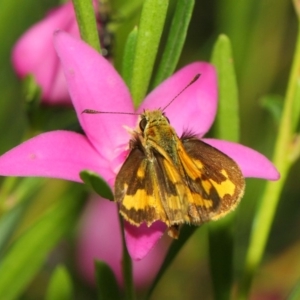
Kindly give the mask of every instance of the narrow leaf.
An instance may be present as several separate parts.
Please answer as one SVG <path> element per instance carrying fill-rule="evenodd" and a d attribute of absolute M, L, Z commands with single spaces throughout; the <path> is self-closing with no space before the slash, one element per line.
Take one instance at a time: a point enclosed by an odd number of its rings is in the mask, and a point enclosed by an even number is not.
<path fill-rule="evenodd" d="M 142 101 L 147 91 L 153 68 L 165 20 L 168 6 L 168 0 L 145 0 L 141 16 L 138 32 L 135 55 L 133 66 L 131 85 L 130 88 L 133 99 L 136 107 Z"/>
<path fill-rule="evenodd" d="M 236 142 L 239 140 L 239 116 L 238 93 L 237 85 L 230 42 L 227 36 L 221 34 L 215 44 L 211 61 L 216 67 L 218 76 L 219 88 L 219 102 L 217 115 L 215 123 L 216 136 L 223 139 Z"/>
<path fill-rule="evenodd" d="M 73 3 L 80 32 L 81 38 L 91 46 L 97 51 L 101 53 L 101 49 L 100 45 L 99 38 L 96 21 L 95 14 L 93 6 L 93 2 L 90 0 L 73 0 Z"/>
<path fill-rule="evenodd" d="M 41 188 L 45 184 L 45 179 L 41 178 L 24 178 L 6 177 L 1 188 L 0 199 L 0 203 L 3 208 L 3 214 L 0 219 L 0 260 L 9 241 L 13 233 L 21 221 L 23 216 L 26 212 L 26 210 L 33 200 L 35 195 Z M 10 208 L 9 202 L 14 198 L 14 206 Z"/>
<path fill-rule="evenodd" d="M 11 246 L 7 251 L 5 256 L 3 256 L 0 262 L 0 299 L 4 299 L 8 300 L 18 298 L 41 267 L 46 259 L 48 254 L 58 242 L 69 230 L 73 228 L 78 215 L 81 203 L 73 200 L 79 195 L 78 188 L 71 187 L 73 189 L 67 189 L 62 196 L 64 201 L 58 201 L 34 222 Z"/>
<path fill-rule="evenodd" d="M 182 51 L 186 37 L 188 28 L 191 18 L 195 2 L 194 0 L 178 0 L 177 3 L 171 25 L 170 30 L 166 44 L 163 54 L 154 82 L 153 87 L 155 87 L 160 84 L 163 80 L 172 75 L 176 67 Z"/>
<path fill-rule="evenodd" d="M 106 181 L 102 179 L 99 175 L 93 172 L 88 170 L 83 170 L 85 171 L 80 172 L 80 177 L 84 182 L 86 184 L 102 197 L 106 199 L 113 200 L 114 198 L 113 194 L 109 186 L 106 182 Z"/>
<path fill-rule="evenodd" d="M 71 279 L 69 274 L 67 270 L 64 266 L 58 266 L 55 270 L 50 280 L 49 286 L 48 287 L 46 296 L 46 300 L 63 300 L 74 299 L 73 294 L 73 289 Z"/>
<path fill-rule="evenodd" d="M 212 62 L 216 67 L 218 76 L 219 88 L 219 101 L 218 110 L 215 122 L 215 137 L 236 142 L 239 140 L 239 119 L 238 92 L 236 80 L 236 76 L 234 71 L 233 60 L 230 41 L 226 35 L 220 35 L 214 47 L 212 58 Z M 216 299 L 226 300 L 230 298 L 231 291 L 233 280 L 233 255 L 234 243 L 232 234 L 233 220 L 234 215 L 232 213 L 224 219 L 209 224 L 209 232 L 210 264 L 213 287 Z"/>
<path fill-rule="evenodd" d="M 0 259 L 12 234 L 18 225 L 28 206 L 30 202 L 30 200 L 28 201 L 24 201 L 4 214 L 0 219 L 0 233 L 1 231 L 0 238 Z"/>
<path fill-rule="evenodd" d="M 136 44 L 138 31 L 137 27 L 135 27 L 130 33 L 127 39 L 124 52 L 122 70 L 122 76 L 128 87 L 131 85 L 132 71 L 132 67 L 134 60 Z"/>
<path fill-rule="evenodd" d="M 118 286 L 117 281 L 113 272 L 111 269 L 105 262 L 101 261 L 95 261 L 96 276 L 97 282 L 98 299 L 103 300 L 120 299 L 120 294 Z"/>

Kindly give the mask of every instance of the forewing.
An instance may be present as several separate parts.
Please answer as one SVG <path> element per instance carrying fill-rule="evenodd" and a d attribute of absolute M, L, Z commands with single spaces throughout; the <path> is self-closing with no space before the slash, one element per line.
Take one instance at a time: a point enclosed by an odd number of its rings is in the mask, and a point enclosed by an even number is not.
<path fill-rule="evenodd" d="M 193 137 L 187 138 L 183 137 L 181 140 L 184 150 L 178 151 L 186 176 L 187 183 L 192 194 L 194 204 L 190 204 L 189 214 L 193 223 L 198 224 L 213 219 L 218 219 L 236 207 L 244 192 L 245 182 L 241 172 L 237 164 L 229 157 L 215 148 Z"/>
<path fill-rule="evenodd" d="M 141 148 L 137 147 L 132 150 L 120 170 L 116 178 L 115 187 L 115 201 L 119 203 L 120 211 L 124 218 L 132 224 L 139 226 L 141 223 L 145 222 L 149 225 L 158 220 L 160 220 L 168 225 L 168 221 L 163 207 L 161 201 L 161 196 L 159 191 L 158 180 L 154 171 L 153 162 L 149 161 Z"/>

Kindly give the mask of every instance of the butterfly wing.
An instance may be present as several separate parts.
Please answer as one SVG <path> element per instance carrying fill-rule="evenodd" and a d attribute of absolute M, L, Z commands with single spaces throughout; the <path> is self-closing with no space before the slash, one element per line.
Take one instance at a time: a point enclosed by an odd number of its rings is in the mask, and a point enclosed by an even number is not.
<path fill-rule="evenodd" d="M 159 220 L 170 226 L 190 221 L 186 218 L 188 209 L 187 194 L 187 187 L 175 166 L 166 153 L 162 154 L 160 152 L 153 150 L 151 158 L 147 157 L 142 146 L 137 141 L 120 170 L 116 178 L 115 189 L 115 201 L 120 203 L 120 212 L 126 220 L 135 225 L 139 225 L 145 221 L 149 226 L 155 221 Z"/>
<path fill-rule="evenodd" d="M 115 189 L 115 201 L 120 204 L 120 212 L 127 221 L 138 226 L 145 221 L 149 225 L 158 220 L 163 222 L 170 227 L 174 237 L 178 236 L 176 225 L 184 223 L 189 223 L 198 225 L 210 220 L 219 218 L 235 208 L 243 194 L 245 183 L 241 171 L 235 162 L 225 154 L 194 137 L 178 140 L 176 159 L 172 159 L 162 151 L 153 151 L 151 158 L 147 157 L 142 146 L 134 146 L 118 174 L 116 178 Z"/>
<path fill-rule="evenodd" d="M 224 153 L 194 137 L 182 137 L 181 142 L 182 148 L 179 147 L 178 154 L 182 163 L 187 183 L 192 194 L 193 203 L 190 203 L 189 214 L 191 218 L 191 223 L 198 224 L 213 219 L 217 219 L 225 215 L 236 207 L 244 192 L 245 182 L 242 174 L 237 164 Z"/>
<path fill-rule="evenodd" d="M 120 212 L 126 220 L 132 224 L 138 226 L 145 221 L 149 225 L 158 220 L 160 220 L 168 225 L 168 219 L 160 198 L 165 197 L 165 193 L 159 189 L 159 178 L 157 175 L 157 163 L 148 160 L 141 147 L 134 147 L 131 151 L 125 162 L 121 168 L 116 178 L 115 187 L 115 201 L 120 204 Z"/>

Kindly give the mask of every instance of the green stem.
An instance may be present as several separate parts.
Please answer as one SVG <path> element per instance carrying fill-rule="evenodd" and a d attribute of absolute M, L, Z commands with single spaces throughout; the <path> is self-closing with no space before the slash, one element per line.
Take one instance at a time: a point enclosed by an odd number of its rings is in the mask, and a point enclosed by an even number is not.
<path fill-rule="evenodd" d="M 73 0 L 74 10 L 75 8 L 76 17 L 80 32 L 81 38 L 91 46 L 97 51 L 101 53 L 101 49 L 99 39 L 95 14 L 93 5 L 92 0 Z"/>
<path fill-rule="evenodd" d="M 125 288 L 125 299 L 128 300 L 132 300 L 136 299 L 135 295 L 133 278 L 132 269 L 132 263 L 131 258 L 128 252 L 125 240 L 124 231 L 124 223 L 122 217 L 119 215 L 122 237 L 123 250 L 122 265 L 123 277 Z"/>
<path fill-rule="evenodd" d="M 282 190 L 290 168 L 300 154 L 295 155 L 295 147 L 299 147 L 294 143 L 294 139 L 292 127 L 292 122 L 293 108 L 298 97 L 296 97 L 297 83 L 300 76 L 300 28 L 298 32 L 296 49 L 291 72 L 287 91 L 285 99 L 283 113 L 279 130 L 278 138 L 275 146 L 274 163 L 281 175 L 281 179 L 275 182 L 267 182 L 266 188 L 264 193 L 255 219 L 250 238 L 250 243 L 246 257 L 244 272 L 240 287 L 240 299 L 246 299 L 250 288 L 253 276 L 261 261 L 266 245 L 271 227 Z"/>

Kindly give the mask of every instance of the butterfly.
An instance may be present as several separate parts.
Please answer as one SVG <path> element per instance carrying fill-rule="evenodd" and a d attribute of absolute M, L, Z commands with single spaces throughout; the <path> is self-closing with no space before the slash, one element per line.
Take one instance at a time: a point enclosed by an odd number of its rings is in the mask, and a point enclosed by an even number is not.
<path fill-rule="evenodd" d="M 211 220 L 216 220 L 225 215 L 236 207 L 243 195 L 245 186 L 245 180 L 236 162 L 222 152 L 200 140 L 196 135 L 185 133 L 182 137 L 178 137 L 175 130 L 171 125 L 164 111 L 179 94 L 163 109 L 145 110 L 140 117 L 139 128 L 133 132 L 133 136 L 129 142 L 129 153 L 115 179 L 114 199 L 119 205 L 119 211 L 126 221 L 138 227 L 145 222 L 148 226 L 159 220 L 168 226 L 168 234 L 174 238 L 178 238 L 180 225 L 186 224 L 200 225 Z M 197 75 L 180 93 L 181 93 L 201 76 Z M 93 110 L 84 110 L 89 113 L 101 113 Z"/>

